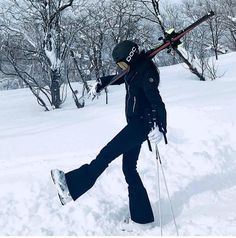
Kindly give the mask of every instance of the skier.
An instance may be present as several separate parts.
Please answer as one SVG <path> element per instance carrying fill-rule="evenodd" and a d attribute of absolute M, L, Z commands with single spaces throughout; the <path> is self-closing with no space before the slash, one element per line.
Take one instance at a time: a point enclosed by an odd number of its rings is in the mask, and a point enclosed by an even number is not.
<path fill-rule="evenodd" d="M 125 83 L 126 91 L 126 106 L 125 111 L 127 120 L 127 124 L 100 152 L 94 160 L 89 164 L 84 164 L 79 168 L 69 172 L 65 173 L 61 170 L 55 169 L 51 171 L 52 179 L 56 186 L 61 203 L 64 205 L 73 200 L 75 200 L 88 191 L 95 183 L 97 179 L 114 159 L 123 154 L 123 172 L 128 185 L 129 203 L 129 207 L 131 220 L 137 223 L 144 224 L 150 223 L 154 221 L 153 213 L 147 192 L 136 169 L 138 159 L 142 143 L 147 140 L 155 143 L 159 143 L 167 131 L 166 126 L 166 109 L 158 90 L 159 80 L 159 72 L 152 60 L 147 57 L 144 51 L 139 52 L 138 45 L 132 41 L 127 40 L 117 44 L 113 50 L 112 55 L 115 62 L 123 71 L 129 69 L 129 73 L 113 84 L 120 84 Z M 98 82 L 90 90 L 89 94 L 95 96 L 110 83 L 114 75 L 99 78 Z"/>

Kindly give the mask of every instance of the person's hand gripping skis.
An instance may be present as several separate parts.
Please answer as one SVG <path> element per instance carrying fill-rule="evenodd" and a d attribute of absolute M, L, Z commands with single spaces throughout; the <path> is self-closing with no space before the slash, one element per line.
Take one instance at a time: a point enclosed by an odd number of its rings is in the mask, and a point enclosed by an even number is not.
<path fill-rule="evenodd" d="M 90 98 L 91 97 L 93 101 L 94 99 L 94 98 L 99 96 L 100 94 L 100 90 L 99 90 L 101 85 L 100 82 L 96 82 L 91 88 L 87 95 L 87 98 Z"/>

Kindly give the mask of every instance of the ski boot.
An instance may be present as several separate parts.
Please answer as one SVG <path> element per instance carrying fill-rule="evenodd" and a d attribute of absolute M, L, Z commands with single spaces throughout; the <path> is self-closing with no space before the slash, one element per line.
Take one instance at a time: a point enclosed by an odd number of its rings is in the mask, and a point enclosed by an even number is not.
<path fill-rule="evenodd" d="M 70 194 L 66 181 L 65 177 L 65 173 L 63 171 L 56 169 L 52 170 L 51 171 L 51 176 L 54 184 L 55 184 L 58 194 L 60 201 L 62 205 L 66 205 L 68 203 L 73 200 Z"/>

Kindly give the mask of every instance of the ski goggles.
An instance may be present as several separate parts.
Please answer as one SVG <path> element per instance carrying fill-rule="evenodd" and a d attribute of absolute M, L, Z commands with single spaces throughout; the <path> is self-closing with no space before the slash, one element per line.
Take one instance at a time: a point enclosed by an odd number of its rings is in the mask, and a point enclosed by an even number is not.
<path fill-rule="evenodd" d="M 123 70 L 127 70 L 129 68 L 128 64 L 122 61 L 121 62 L 117 62 L 117 65 Z"/>

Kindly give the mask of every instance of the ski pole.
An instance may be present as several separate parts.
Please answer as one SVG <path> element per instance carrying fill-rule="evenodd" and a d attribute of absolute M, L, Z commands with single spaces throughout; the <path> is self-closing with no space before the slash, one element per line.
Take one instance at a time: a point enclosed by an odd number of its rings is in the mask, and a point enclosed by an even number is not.
<path fill-rule="evenodd" d="M 156 143 L 156 154 L 157 164 L 159 161 L 159 164 L 161 168 L 162 173 L 165 185 L 166 190 L 168 197 L 169 202 L 172 215 L 172 217 L 174 221 L 176 232 L 177 236 L 179 236 L 178 228 L 177 225 L 174 213 L 173 207 L 170 196 L 169 191 L 167 184 L 165 175 L 164 170 L 162 164 L 161 157 L 160 159 L 160 154 Z M 161 234 L 162 232 L 162 226 L 161 228 Z"/>
<path fill-rule="evenodd" d="M 159 166 L 160 168 L 158 161 L 158 151 L 157 144 L 155 144 L 156 159 L 157 163 L 157 168 L 158 184 L 158 191 L 159 203 L 158 207 L 159 213 L 160 229 L 161 236 L 163 235 L 162 222 L 162 217 L 161 202 L 161 195 L 160 180 L 160 174 L 159 169 L 160 171 Z"/>

